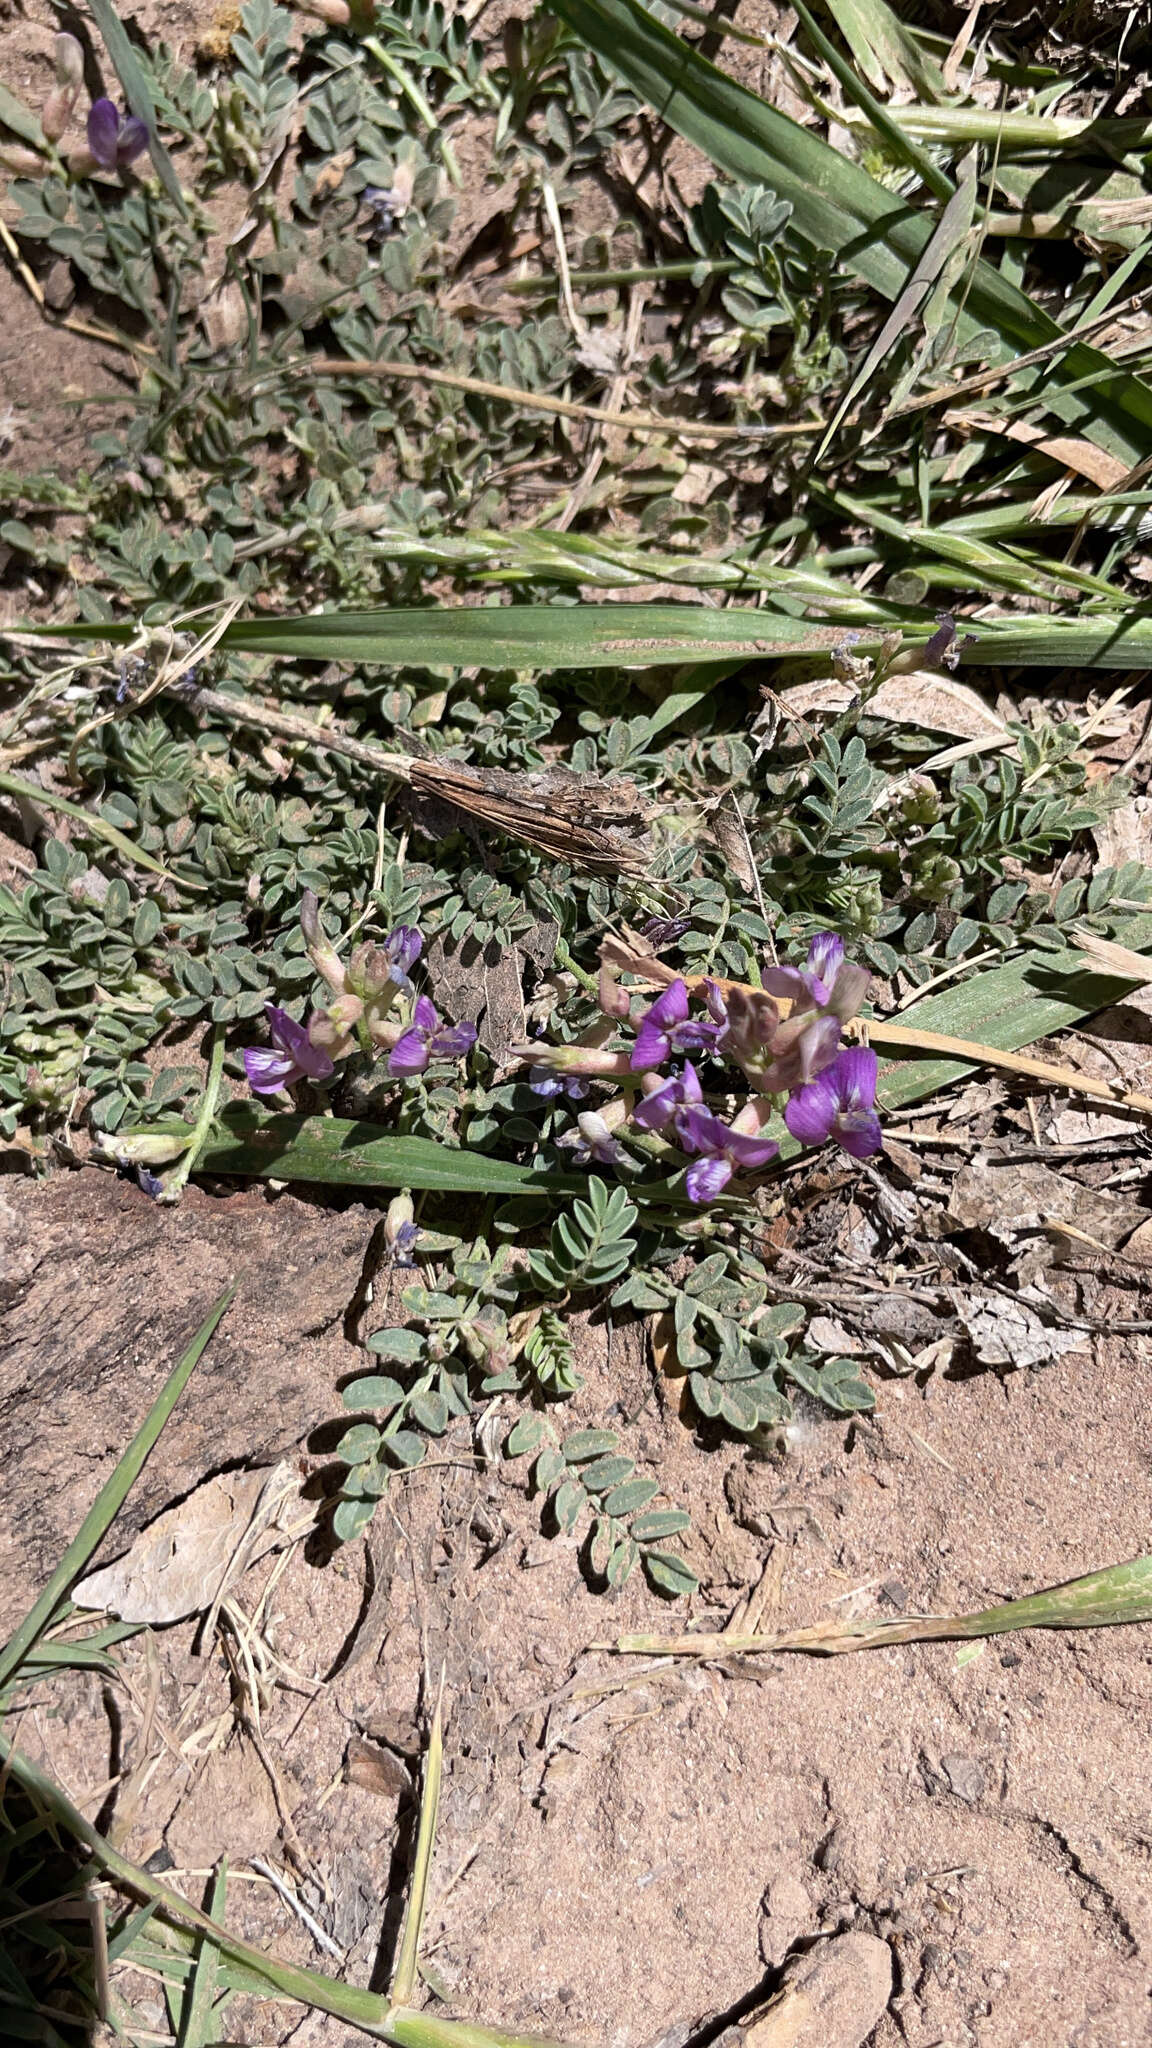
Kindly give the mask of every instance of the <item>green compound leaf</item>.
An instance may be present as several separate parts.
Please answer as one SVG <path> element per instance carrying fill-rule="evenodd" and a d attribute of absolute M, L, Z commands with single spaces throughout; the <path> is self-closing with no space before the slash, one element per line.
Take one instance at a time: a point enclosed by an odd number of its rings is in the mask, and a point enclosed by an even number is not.
<path fill-rule="evenodd" d="M 687 1561 L 675 1553 L 649 1548 L 642 1553 L 644 1571 L 655 1590 L 671 1597 L 682 1597 L 695 1591 L 699 1583 L 699 1578 Z"/>

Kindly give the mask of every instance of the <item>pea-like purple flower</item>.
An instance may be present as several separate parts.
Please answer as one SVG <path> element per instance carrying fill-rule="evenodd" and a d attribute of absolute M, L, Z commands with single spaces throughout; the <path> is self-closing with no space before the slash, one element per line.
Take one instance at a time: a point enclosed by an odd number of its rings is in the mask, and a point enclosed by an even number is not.
<path fill-rule="evenodd" d="M 714 1049 L 724 1034 L 727 1020 L 719 1019 L 707 1023 L 689 1017 L 689 1001 L 687 983 L 678 977 L 665 989 L 650 1006 L 640 1023 L 630 1061 L 633 1072 L 644 1072 L 658 1068 L 675 1052 L 695 1052 Z"/>
<path fill-rule="evenodd" d="M 798 1010 L 814 1008 L 845 1022 L 856 1013 L 865 995 L 870 977 L 867 969 L 846 961 L 843 941 L 834 933 L 821 933 L 811 941 L 805 968 L 771 967 L 762 976 L 764 989 L 772 996 L 790 1000 Z"/>
<path fill-rule="evenodd" d="M 689 1061 L 680 1076 L 674 1077 L 643 1099 L 634 1110 L 634 1121 L 648 1129 L 670 1133 L 682 1151 L 695 1156 L 686 1176 L 686 1190 L 692 1202 L 708 1202 L 722 1192 L 736 1171 L 755 1171 L 777 1155 L 779 1148 L 775 1141 L 731 1128 L 705 1107 L 698 1075 Z"/>
<path fill-rule="evenodd" d="M 401 1079 L 425 1072 L 432 1058 L 451 1059 L 461 1057 L 469 1051 L 478 1036 L 475 1025 L 464 1023 L 445 1028 L 434 1005 L 426 995 L 420 995 L 416 1001 L 411 1022 L 401 1034 L 390 1054 L 388 1064 L 390 1074 Z"/>
<path fill-rule="evenodd" d="M 423 949 L 423 936 L 418 928 L 399 924 L 387 937 L 381 950 L 388 963 L 388 978 L 407 993 L 411 992 L 410 970 L 419 958 Z"/>
<path fill-rule="evenodd" d="M 579 1114 L 576 1121 L 576 1128 L 560 1137 L 557 1142 L 560 1147 L 571 1151 L 575 1165 L 584 1165 L 593 1161 L 606 1165 L 615 1165 L 619 1157 L 619 1143 L 605 1117 L 596 1111 L 586 1111 Z"/>
<path fill-rule="evenodd" d="M 242 1055 L 248 1082 L 254 1093 L 272 1094 L 303 1078 L 326 1080 L 334 1073 L 334 1064 L 327 1052 L 311 1043 L 307 1027 L 295 1021 L 281 1007 L 268 1003 L 265 1008 L 272 1043 L 270 1047 L 246 1047 Z"/>
<path fill-rule="evenodd" d="M 588 1083 L 576 1075 L 562 1075 L 544 1064 L 529 1069 L 528 1084 L 533 1093 L 545 1099 L 553 1099 L 565 1094 L 574 1101 L 586 1097 L 589 1091 Z"/>
<path fill-rule="evenodd" d="M 124 169 L 149 146 L 149 135 L 146 123 L 137 116 L 121 114 L 112 101 L 101 97 L 92 104 L 87 118 L 87 140 L 91 155 L 102 168 L 112 171 Z"/>
<path fill-rule="evenodd" d="M 840 1051 L 830 1066 L 792 1096 L 784 1111 L 787 1128 L 802 1144 L 821 1144 L 832 1138 L 854 1158 L 863 1159 L 873 1155 L 882 1148 L 881 1124 L 874 1107 L 879 1067 L 875 1053 L 868 1047 L 852 1047 Z"/>

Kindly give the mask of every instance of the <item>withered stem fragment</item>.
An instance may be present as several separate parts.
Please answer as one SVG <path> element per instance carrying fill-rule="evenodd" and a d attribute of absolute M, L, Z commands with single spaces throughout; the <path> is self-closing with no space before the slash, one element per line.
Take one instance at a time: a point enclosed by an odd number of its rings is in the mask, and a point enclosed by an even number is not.
<path fill-rule="evenodd" d="M 477 770 L 458 762 L 421 758 L 372 746 L 330 728 L 234 693 L 199 688 L 188 698 L 193 707 L 282 738 L 338 753 L 421 794 L 450 804 L 479 823 L 564 862 L 583 874 L 642 879 L 648 871 L 648 849 L 643 830 L 644 813 L 634 784 L 608 784 L 555 769 L 516 774 L 497 769 Z"/>

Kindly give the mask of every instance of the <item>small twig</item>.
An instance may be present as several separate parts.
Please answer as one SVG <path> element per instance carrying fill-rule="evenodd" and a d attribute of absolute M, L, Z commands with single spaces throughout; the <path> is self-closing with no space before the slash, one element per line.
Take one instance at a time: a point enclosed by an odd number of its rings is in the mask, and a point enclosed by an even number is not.
<path fill-rule="evenodd" d="M 374 376 L 423 382 L 562 417 L 620 427 L 633 432 L 691 439 L 750 441 L 821 433 L 822 421 L 798 421 L 737 425 L 688 420 L 645 413 L 621 413 L 432 367 L 392 360 L 316 358 L 286 365 L 282 375 Z"/>
<path fill-rule="evenodd" d="M 284 1902 L 297 1916 L 312 1936 L 317 1945 L 332 1957 L 343 1967 L 346 1958 L 336 1943 L 330 1938 L 305 1906 L 295 1891 L 265 1859 L 255 1856 L 249 1858 L 252 1869 L 256 1871 L 270 1883 Z"/>

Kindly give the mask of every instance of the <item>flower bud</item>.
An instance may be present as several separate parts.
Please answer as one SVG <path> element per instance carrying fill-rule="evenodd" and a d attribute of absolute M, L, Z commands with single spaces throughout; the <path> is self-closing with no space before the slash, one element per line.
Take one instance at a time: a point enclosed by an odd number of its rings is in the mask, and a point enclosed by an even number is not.
<path fill-rule="evenodd" d="M 302 895 L 300 907 L 300 922 L 309 958 L 318 974 L 336 991 L 342 993 L 346 987 L 344 969 L 334 949 L 326 938 L 320 919 L 319 901 L 314 892 L 306 888 Z"/>
<path fill-rule="evenodd" d="M 100 1133 L 97 1142 L 97 1149 L 101 1157 L 113 1160 L 117 1165 L 124 1167 L 150 1167 L 167 1165 L 181 1157 L 188 1150 L 189 1138 L 168 1136 L 158 1133 L 143 1133 L 136 1136 L 121 1136 L 115 1133 Z"/>
<path fill-rule="evenodd" d="M 298 10 L 315 17 L 327 25 L 335 27 L 347 25 L 351 18 L 351 10 L 346 0 L 295 0 Z"/>
<path fill-rule="evenodd" d="M 56 82 L 59 87 L 77 92 L 83 84 L 83 50 L 78 40 L 68 33 L 60 33 L 55 37 L 54 52 L 54 67 Z"/>
<path fill-rule="evenodd" d="M 32 151 L 16 145 L 0 144 L 0 170 L 19 177 L 42 177 L 47 174 L 48 165 L 44 158 Z"/>
<path fill-rule="evenodd" d="M 414 1224 L 414 1206 L 410 1194 L 404 1193 L 393 1199 L 386 1213 L 384 1228 L 385 1242 L 391 1248 L 396 1245 L 402 1233 L 412 1228 Z"/>
<path fill-rule="evenodd" d="M 352 996 L 339 997 L 326 1011 L 314 1011 L 308 1022 L 308 1037 L 310 1044 L 329 1055 L 333 1060 L 345 1057 L 354 1047 L 354 1028 L 362 1013 L 363 1006 L 359 998 Z"/>

